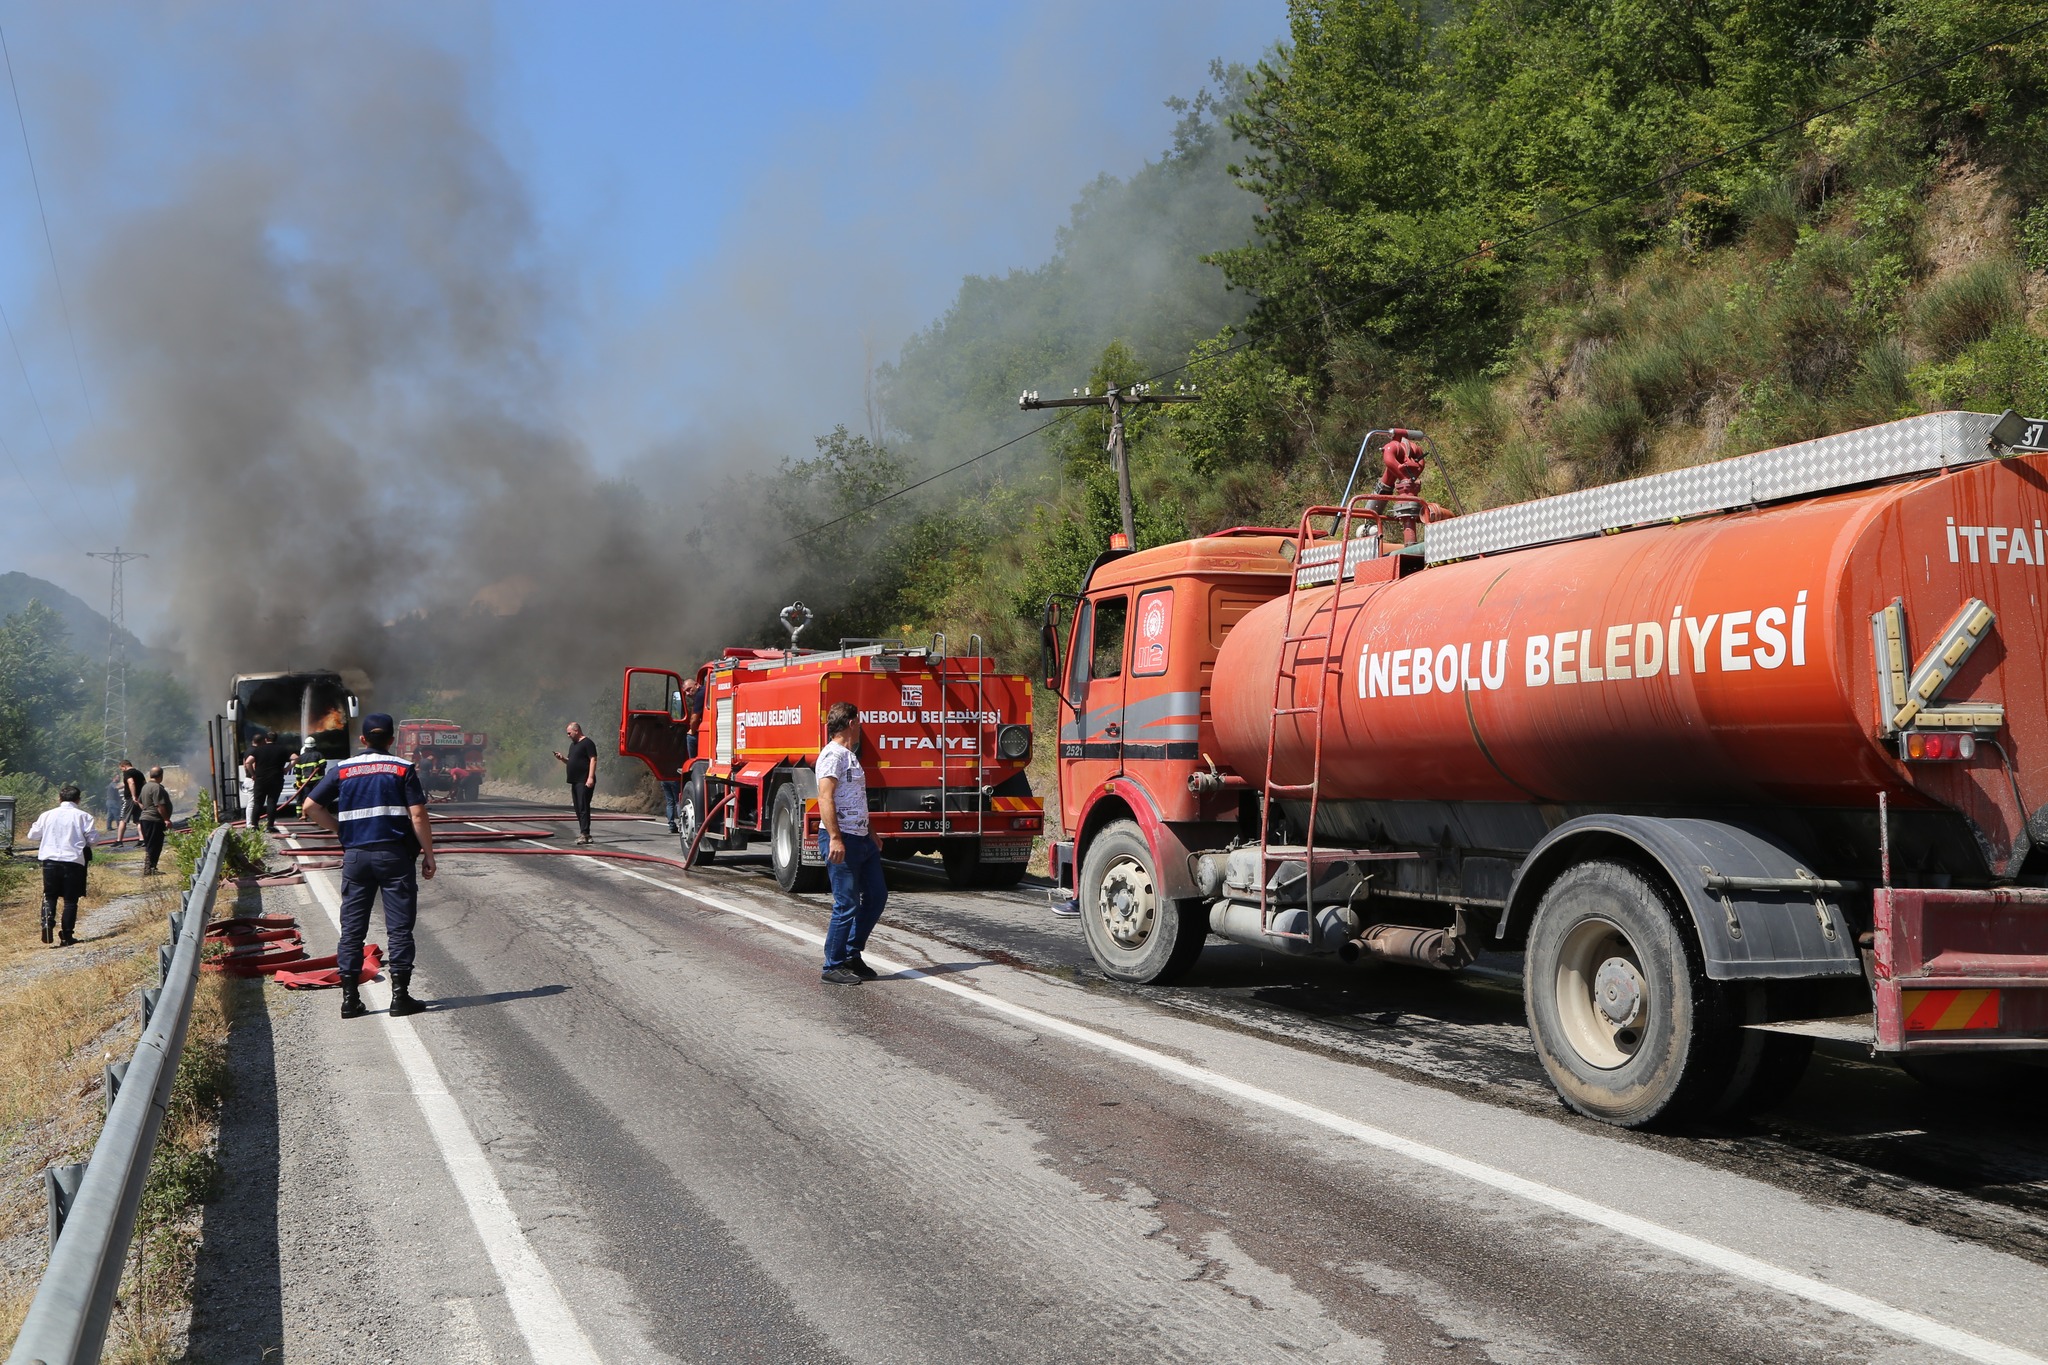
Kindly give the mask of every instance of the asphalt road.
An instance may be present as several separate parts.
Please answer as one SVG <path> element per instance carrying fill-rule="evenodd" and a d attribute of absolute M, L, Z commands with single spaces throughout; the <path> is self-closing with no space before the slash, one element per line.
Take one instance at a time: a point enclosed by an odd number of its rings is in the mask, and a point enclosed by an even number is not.
<path fill-rule="evenodd" d="M 436 1007 L 410 1021 L 336 1019 L 334 993 L 273 1000 L 235 1045 L 242 1080 L 222 1138 L 228 1188 L 208 1213 L 191 1357 L 227 1361 L 1887 1361 L 2048 1359 L 2048 1150 L 2038 1110 L 1937 1097 L 1891 1070 L 1850 1058 L 1823 1058 L 1785 1108 L 1748 1127 L 1671 1136 L 1622 1134 L 1566 1115 L 1541 1081 L 1511 984 L 1406 971 L 1310 966 L 1212 942 L 1194 979 L 1171 990 L 1117 988 L 1094 973 L 1074 922 L 1051 918 L 1043 891 L 951 893 L 933 868 L 895 867 L 891 910 L 868 955 L 892 974 L 856 988 L 817 981 L 825 898 L 785 898 L 756 861 L 698 871 L 563 857 L 451 857 L 426 892 L 418 992 Z M 266 893 L 266 908 L 299 914 L 315 947 L 331 941 L 332 876 Z M 673 853 L 659 824 L 607 821 L 605 847 Z"/>

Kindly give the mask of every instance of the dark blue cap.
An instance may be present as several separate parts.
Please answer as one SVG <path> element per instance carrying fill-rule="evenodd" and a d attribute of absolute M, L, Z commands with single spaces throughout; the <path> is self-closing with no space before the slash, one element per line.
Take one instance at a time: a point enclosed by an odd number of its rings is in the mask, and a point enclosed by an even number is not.
<path fill-rule="evenodd" d="M 362 718 L 361 731 L 366 738 L 374 732 L 395 733 L 395 724 L 392 717 L 386 713 L 372 713 Z"/>

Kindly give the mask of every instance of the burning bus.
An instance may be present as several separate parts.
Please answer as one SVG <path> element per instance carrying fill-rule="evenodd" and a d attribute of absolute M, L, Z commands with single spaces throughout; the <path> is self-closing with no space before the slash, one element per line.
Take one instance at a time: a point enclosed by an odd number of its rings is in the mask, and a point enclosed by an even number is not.
<path fill-rule="evenodd" d="M 311 670 L 236 675 L 231 681 L 224 712 L 208 726 L 216 807 L 226 818 L 244 814 L 240 785 L 241 764 L 260 735 L 267 734 L 294 751 L 309 737 L 330 763 L 348 756 L 350 748 L 349 722 L 360 713 L 360 693 L 367 691 L 367 677 L 329 670 Z"/>

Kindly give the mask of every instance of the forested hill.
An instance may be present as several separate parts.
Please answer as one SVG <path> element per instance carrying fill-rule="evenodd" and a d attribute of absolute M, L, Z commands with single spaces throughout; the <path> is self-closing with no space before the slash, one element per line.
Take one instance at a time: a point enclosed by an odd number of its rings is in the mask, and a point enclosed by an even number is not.
<path fill-rule="evenodd" d="M 32 601 L 41 601 L 54 611 L 75 648 L 86 654 L 105 655 L 110 625 L 107 618 L 75 595 L 53 583 L 18 571 L 0 573 L 0 619 L 21 612 Z M 150 648 L 124 629 L 122 634 L 130 663 L 161 669 L 173 668 L 177 661 L 172 652 Z"/>
<path fill-rule="evenodd" d="M 1200 386 L 1203 402 L 1144 414 L 1133 429 L 1141 540 L 1151 544 L 1240 522 L 1291 522 L 1302 502 L 1336 495 L 1364 430 L 1396 423 L 1430 428 L 1465 506 L 1497 504 L 1947 406 L 2048 412 L 2048 206 L 2048 17 L 2034 0 L 1691 0 L 1479 0 L 1452 4 L 1298 3 L 1269 58 L 1248 69 L 1216 69 L 1166 155 L 1131 178 L 1089 186 L 1048 264 L 1001 279 L 968 279 L 954 306 L 880 375 L 875 411 L 820 440 L 818 457 L 742 481 L 745 505 L 779 533 L 846 516 L 826 534 L 796 537 L 778 559 L 779 584 L 827 612 L 816 636 L 980 632 L 1020 667 L 1033 650 L 1030 622 L 1047 590 L 1071 590 L 1114 526 L 1114 494 L 1094 410 L 877 507 L 880 496 L 1031 429 L 1015 395 L 1158 374 Z"/>

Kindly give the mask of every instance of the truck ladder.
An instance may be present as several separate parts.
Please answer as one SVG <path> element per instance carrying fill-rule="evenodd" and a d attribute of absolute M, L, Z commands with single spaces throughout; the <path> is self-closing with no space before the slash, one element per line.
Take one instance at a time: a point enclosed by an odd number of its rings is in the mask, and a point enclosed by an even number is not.
<path fill-rule="evenodd" d="M 1318 864 L 1392 855 L 1361 850 L 1316 848 L 1331 651 L 1345 584 L 1353 567 L 1348 560 L 1354 522 L 1361 516 L 1383 524 L 1384 512 L 1366 510 L 1361 504 L 1388 501 L 1384 495 L 1366 494 L 1351 498 L 1343 507 L 1311 507 L 1304 511 L 1297 529 L 1296 547 L 1269 714 L 1260 821 L 1260 906 L 1262 931 L 1271 936 L 1305 941 L 1314 949 L 1318 937 L 1313 894 Z M 1321 517 L 1335 517 L 1333 590 L 1324 627 L 1316 629 L 1313 613 L 1305 630 L 1296 631 L 1296 615 L 1301 593 L 1316 566 L 1303 566 L 1313 535 L 1311 521 Z M 1307 933 L 1276 931 L 1269 888 L 1276 865 L 1299 860 L 1307 867 Z M 1307 782 L 1281 783 L 1274 779 L 1274 759 L 1282 717 L 1312 715 L 1314 736 L 1310 774 Z M 1308 811 L 1300 845 L 1273 844 L 1276 797 L 1308 797 Z M 1301 646 L 1318 642 L 1324 646 L 1312 666 L 1303 664 Z M 1288 706 L 1281 706 L 1282 678 L 1293 682 Z M 1304 679 L 1312 686 L 1313 705 L 1301 705 Z"/>
<path fill-rule="evenodd" d="M 984 728 L 985 698 L 986 646 L 979 633 L 972 633 L 969 639 L 970 654 L 976 661 L 976 684 L 975 717 L 973 733 L 977 736 L 975 752 L 975 773 L 977 857 L 982 841 L 986 839 L 985 814 L 989 802 L 984 794 L 985 782 L 985 756 L 989 734 Z"/>
<path fill-rule="evenodd" d="M 951 834 L 948 765 L 951 758 L 949 724 L 950 699 L 948 691 L 947 667 L 950 661 L 947 638 L 943 632 L 935 632 L 927 652 L 932 661 L 941 717 L 939 770 L 940 788 L 938 817 L 942 834 Z M 982 794 L 985 783 L 985 737 L 980 718 L 985 709 L 985 644 L 978 632 L 969 636 L 970 655 L 975 659 L 975 696 L 973 732 L 977 737 L 974 753 L 974 781 L 977 845 L 985 836 L 985 808 L 987 803 Z"/>

